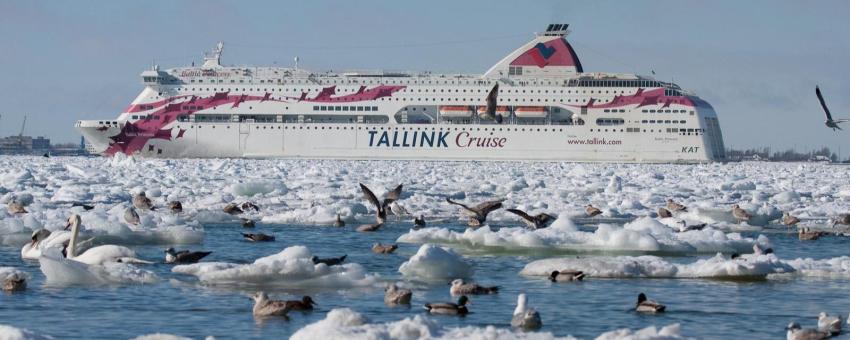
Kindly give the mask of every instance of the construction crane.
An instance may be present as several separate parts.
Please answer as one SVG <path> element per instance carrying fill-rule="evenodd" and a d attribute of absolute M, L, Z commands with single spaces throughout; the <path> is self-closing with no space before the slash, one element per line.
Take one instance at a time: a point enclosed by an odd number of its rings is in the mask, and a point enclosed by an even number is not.
<path fill-rule="evenodd" d="M 27 115 L 24 115 L 24 117 L 21 129 L 19 133 L 18 138 L 19 145 L 22 149 L 23 145 L 23 133 L 25 128 L 27 117 Z"/>

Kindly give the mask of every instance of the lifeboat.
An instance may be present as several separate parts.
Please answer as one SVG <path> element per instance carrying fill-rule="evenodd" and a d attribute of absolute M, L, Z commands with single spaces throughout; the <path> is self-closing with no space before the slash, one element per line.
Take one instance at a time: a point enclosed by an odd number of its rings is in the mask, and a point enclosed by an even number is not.
<path fill-rule="evenodd" d="M 547 116 L 547 111 L 546 107 L 526 107 L 520 106 L 515 109 L 515 116 L 522 118 L 542 118 Z"/>
<path fill-rule="evenodd" d="M 510 114 L 510 110 L 508 106 L 497 106 L 495 112 L 496 115 L 499 115 L 503 117 L 508 117 Z M 486 114 L 487 108 L 486 106 L 479 106 L 477 110 L 478 115 L 481 116 Z"/>
<path fill-rule="evenodd" d="M 444 117 L 470 117 L 472 114 L 472 109 L 468 106 L 440 106 L 439 111 L 440 115 Z"/>

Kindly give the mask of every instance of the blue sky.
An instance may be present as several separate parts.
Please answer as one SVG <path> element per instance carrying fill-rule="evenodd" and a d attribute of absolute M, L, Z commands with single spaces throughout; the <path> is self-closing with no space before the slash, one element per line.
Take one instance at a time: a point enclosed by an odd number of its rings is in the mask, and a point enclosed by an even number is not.
<path fill-rule="evenodd" d="M 155 1 L 0 1 L 0 90 L 4 95 L 0 135 L 17 134 L 24 112 L 30 116 L 25 134 L 50 136 L 56 141 L 78 141 L 79 135 L 72 129 L 75 119 L 113 118 L 142 90 L 139 74 L 156 62 L 164 68 L 189 65 L 220 40 L 225 41 L 224 63 L 245 65 L 291 65 L 294 56 L 300 57 L 300 67 L 318 70 L 360 69 L 429 70 L 437 72 L 481 73 L 550 23 L 569 23 L 573 32 L 569 37 L 586 71 L 622 72 L 648 74 L 654 69 L 661 80 L 672 80 L 710 102 L 718 113 L 727 146 L 811 149 L 825 145 L 842 146 L 843 158 L 850 156 L 850 123 L 845 132 L 834 133 L 823 126 L 823 115 L 814 96 L 814 84 L 820 84 L 834 116 L 850 117 L 850 26 L 848 1 L 424 1 Z"/>

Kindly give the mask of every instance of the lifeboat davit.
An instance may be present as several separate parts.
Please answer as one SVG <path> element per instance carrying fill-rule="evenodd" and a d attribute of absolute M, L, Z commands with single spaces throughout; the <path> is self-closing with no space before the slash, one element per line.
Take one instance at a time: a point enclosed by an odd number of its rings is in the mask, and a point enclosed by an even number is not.
<path fill-rule="evenodd" d="M 499 115 L 503 117 L 508 117 L 510 114 L 510 110 L 508 106 L 497 106 L 495 112 L 496 115 Z M 480 106 L 477 110 L 478 115 L 481 116 L 486 115 L 487 107 L 485 106 Z"/>
<path fill-rule="evenodd" d="M 547 116 L 547 109 L 544 107 L 525 107 L 521 106 L 516 108 L 514 112 L 517 117 L 524 118 L 542 118 Z"/>
<path fill-rule="evenodd" d="M 444 117 L 470 117 L 472 114 L 472 109 L 468 106 L 440 106 L 439 109 L 440 115 Z"/>

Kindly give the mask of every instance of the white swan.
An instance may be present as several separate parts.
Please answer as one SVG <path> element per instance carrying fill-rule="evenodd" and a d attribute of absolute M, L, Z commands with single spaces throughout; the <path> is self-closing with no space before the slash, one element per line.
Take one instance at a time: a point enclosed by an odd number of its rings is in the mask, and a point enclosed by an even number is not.
<path fill-rule="evenodd" d="M 77 254 L 77 242 L 81 220 L 80 216 L 76 214 L 72 214 L 67 223 L 71 228 L 71 232 L 70 241 L 66 250 L 65 258 L 90 265 L 101 265 L 108 262 L 137 263 L 150 264 L 153 262 L 137 259 L 134 251 L 124 246 L 110 245 L 104 245 L 91 248 L 85 251 L 81 254 Z"/>
<path fill-rule="evenodd" d="M 60 250 L 70 241 L 71 236 L 71 232 L 64 230 L 51 232 L 52 231 L 42 228 L 34 230 L 31 237 L 32 241 L 21 248 L 21 255 L 23 259 L 37 260 L 38 258 L 42 256 L 46 249 L 53 248 Z M 70 217 L 64 228 L 66 229 L 70 228 L 71 220 Z"/>

